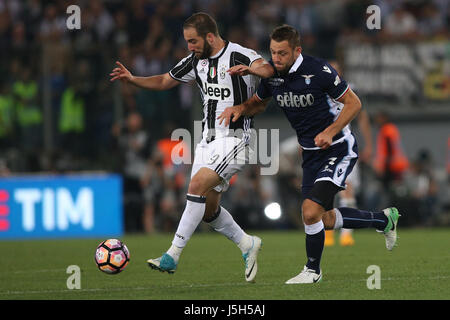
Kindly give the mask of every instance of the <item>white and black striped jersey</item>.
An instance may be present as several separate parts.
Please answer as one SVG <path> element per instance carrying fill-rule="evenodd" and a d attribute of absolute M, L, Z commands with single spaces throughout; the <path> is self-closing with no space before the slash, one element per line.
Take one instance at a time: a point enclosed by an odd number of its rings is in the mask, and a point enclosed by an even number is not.
<path fill-rule="evenodd" d="M 200 90 L 202 98 L 204 116 L 202 120 L 203 131 L 202 136 L 202 142 L 208 143 L 218 138 L 235 135 L 239 131 L 243 133 L 242 137 L 247 143 L 250 137 L 250 130 L 253 125 L 253 119 L 250 117 L 242 117 L 234 123 L 232 122 L 227 126 L 217 120 L 217 116 L 223 112 L 225 108 L 243 103 L 254 94 L 259 83 L 259 78 L 253 75 L 241 76 L 232 76 L 226 71 L 231 67 L 239 64 L 250 66 L 255 60 L 263 58 L 253 50 L 243 47 L 238 44 L 226 41 L 225 47 L 214 56 L 204 59 L 199 59 L 195 57 L 194 53 L 184 58 L 173 68 L 169 72 L 170 76 L 178 81 L 185 82 L 195 80 Z"/>

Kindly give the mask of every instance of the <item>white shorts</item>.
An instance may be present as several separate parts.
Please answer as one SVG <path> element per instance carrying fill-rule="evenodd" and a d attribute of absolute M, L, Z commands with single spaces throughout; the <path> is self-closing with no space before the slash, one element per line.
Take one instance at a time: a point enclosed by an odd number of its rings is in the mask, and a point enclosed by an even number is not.
<path fill-rule="evenodd" d="M 251 156 L 253 152 L 247 143 L 235 137 L 225 137 L 214 140 L 208 144 L 204 142 L 200 142 L 197 146 L 195 150 L 194 162 L 192 167 L 191 178 L 203 167 L 205 167 L 215 171 L 222 178 L 222 182 L 213 189 L 219 192 L 223 192 L 227 190 L 229 186 L 229 181 L 234 174 L 242 170 L 245 164 L 248 164 Z"/>

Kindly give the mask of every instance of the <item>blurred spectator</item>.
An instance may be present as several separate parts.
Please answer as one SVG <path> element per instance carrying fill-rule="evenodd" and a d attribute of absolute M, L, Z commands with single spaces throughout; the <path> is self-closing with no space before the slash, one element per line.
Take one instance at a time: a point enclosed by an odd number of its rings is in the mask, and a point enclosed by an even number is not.
<path fill-rule="evenodd" d="M 445 27 L 446 29 L 445 17 L 439 11 L 437 5 L 431 2 L 426 2 L 423 6 L 420 15 L 418 23 L 418 30 L 420 34 L 424 36 L 428 36 L 445 35 Z"/>
<path fill-rule="evenodd" d="M 13 83 L 12 90 L 15 102 L 15 113 L 17 116 L 18 131 L 20 144 L 26 155 L 25 157 L 32 171 L 38 171 L 39 169 L 38 159 L 39 151 L 42 146 L 42 130 L 43 118 L 42 111 L 38 99 L 38 86 L 37 82 L 33 76 L 31 70 L 27 67 L 23 67 L 21 70 L 21 77 Z"/>
<path fill-rule="evenodd" d="M 10 49 L 11 43 L 11 31 L 12 29 L 10 16 L 7 10 L 0 11 L 0 55 L 1 61 L 5 61 L 11 59 L 13 55 L 10 53 L 11 47 Z M 3 71 L 2 74 L 6 71 L 5 65 L 0 71 Z"/>
<path fill-rule="evenodd" d="M 127 45 L 129 42 L 129 36 L 127 30 L 128 22 L 128 18 L 126 14 L 123 10 L 118 10 L 115 14 L 114 18 L 116 27 L 114 31 L 111 35 L 113 40 L 114 45 L 120 48 L 121 47 Z M 122 61 L 124 60 L 119 59 Z"/>
<path fill-rule="evenodd" d="M 149 159 L 147 169 L 141 180 L 141 184 L 143 189 L 144 199 L 144 207 L 143 220 L 142 218 L 144 232 L 149 233 L 153 233 L 155 230 L 155 212 L 160 211 L 159 203 L 160 204 L 161 195 L 166 187 L 166 177 L 163 168 L 161 158 Z"/>
<path fill-rule="evenodd" d="M 138 0 L 134 0 L 127 4 L 127 12 L 129 16 L 128 21 L 130 21 L 128 28 L 128 33 L 130 37 L 129 44 L 132 46 L 138 45 L 143 42 L 147 34 L 148 30 L 148 22 L 150 14 L 150 10 L 146 10 L 148 4 L 144 1 Z"/>
<path fill-rule="evenodd" d="M 4 11 L 8 11 L 13 19 L 15 19 L 19 16 L 22 9 L 22 1 L 18 0 L 1 0 L 0 3 L 0 12 Z"/>
<path fill-rule="evenodd" d="M 447 144 L 446 165 L 446 178 L 444 194 L 443 209 L 447 211 L 446 212 L 450 213 L 450 135 L 447 140 Z"/>
<path fill-rule="evenodd" d="M 436 217 L 437 205 L 437 200 L 438 186 L 432 169 L 433 167 L 431 156 L 428 150 L 421 150 L 412 164 L 411 169 L 408 173 L 405 180 L 407 185 L 410 197 L 410 207 L 408 211 L 408 217 L 406 217 L 410 224 L 430 225 Z"/>
<path fill-rule="evenodd" d="M 385 112 L 381 111 L 375 116 L 375 120 L 379 128 L 377 139 L 377 150 L 374 165 L 375 170 L 379 175 L 387 188 L 392 182 L 402 180 L 404 174 L 408 168 L 409 162 L 404 153 L 401 144 L 401 138 L 400 133 L 397 127 L 390 119 L 389 115 Z"/>
<path fill-rule="evenodd" d="M 14 129 L 14 101 L 8 84 L 4 82 L 0 82 L 0 150 L 7 148 L 12 147 L 14 143 L 13 139 Z"/>
<path fill-rule="evenodd" d="M 302 216 L 300 211 L 302 199 L 301 190 L 303 172 L 301 166 L 300 167 L 302 150 L 299 145 L 296 134 L 284 140 L 280 145 L 280 154 L 279 173 L 277 174 L 277 178 L 282 210 L 289 218 L 293 226 L 295 226 L 299 228 L 303 226 Z"/>
<path fill-rule="evenodd" d="M 50 3 L 45 7 L 44 18 L 41 23 L 39 32 L 39 36 L 42 42 L 51 42 L 56 43 L 62 40 L 66 30 L 67 30 L 66 25 L 66 21 L 63 16 L 58 14 L 58 10 L 55 4 Z"/>
<path fill-rule="evenodd" d="M 385 27 L 381 29 L 386 32 L 389 37 L 394 38 L 398 40 L 404 40 L 413 39 L 417 34 L 418 30 L 417 19 L 409 12 L 405 8 L 403 4 L 398 4 L 390 15 L 386 18 Z"/>
<path fill-rule="evenodd" d="M 82 83 L 78 82 L 74 82 L 65 89 L 62 95 L 60 107 L 58 129 L 61 136 L 61 145 L 63 148 L 69 146 L 70 153 L 79 154 L 83 152 L 85 125 L 85 100 L 82 94 Z"/>
<path fill-rule="evenodd" d="M 148 163 L 147 170 L 141 181 L 144 192 L 145 207 L 144 210 L 144 228 L 145 232 L 150 233 L 155 230 L 156 224 L 162 231 L 172 231 L 177 225 L 182 208 L 185 202 L 184 198 L 187 181 L 186 177 L 188 172 L 186 163 L 180 163 L 176 159 L 190 160 L 189 146 L 183 140 L 172 140 L 171 137 L 174 128 L 173 124 L 169 123 L 165 125 L 164 137 L 156 142 L 152 156 Z M 179 195 L 183 195 L 182 200 Z M 158 212 L 157 216 L 154 212 Z"/>
<path fill-rule="evenodd" d="M 105 8 L 102 0 L 89 0 L 90 10 L 92 14 L 91 18 L 94 20 L 94 29 L 96 33 L 98 41 L 104 42 L 109 39 L 110 36 L 113 31 L 115 24 L 113 17 L 111 15 Z"/>
<path fill-rule="evenodd" d="M 0 177 L 8 177 L 11 173 L 11 172 L 7 165 L 6 160 L 0 158 Z"/>
<path fill-rule="evenodd" d="M 166 169 L 163 163 L 163 155 L 156 149 L 153 157 L 149 162 L 146 173 L 141 181 L 144 192 L 144 208 L 143 225 L 145 233 L 153 233 L 157 227 L 161 231 L 172 231 L 176 226 L 179 219 L 179 209 L 176 194 L 177 190 L 176 180 L 174 180 L 174 172 Z"/>
<path fill-rule="evenodd" d="M 397 187 L 401 186 L 404 178 L 404 175 L 409 166 L 409 162 L 404 154 L 402 146 L 400 133 L 397 127 L 390 119 L 389 115 L 385 111 L 380 111 L 375 116 L 375 122 L 379 128 L 376 141 L 376 151 L 374 163 L 374 168 L 382 184 L 382 188 L 381 192 L 386 197 L 385 202 L 395 204 L 395 198 L 398 193 Z"/>
<path fill-rule="evenodd" d="M 264 207 L 271 202 L 278 200 L 274 190 L 273 177 L 261 176 L 260 173 L 260 165 L 248 165 L 238 176 L 234 176 L 233 188 L 223 195 L 224 197 L 233 199 L 230 203 L 230 212 L 238 224 L 244 227 L 263 228 L 267 227 L 269 222 L 264 215 Z"/>
<path fill-rule="evenodd" d="M 446 167 L 447 175 L 449 179 L 449 183 L 450 181 L 450 135 L 447 140 L 447 152 L 446 163 Z"/>
<path fill-rule="evenodd" d="M 11 55 L 21 60 L 22 61 L 26 61 L 28 57 L 29 45 L 27 40 L 26 29 L 25 23 L 19 22 L 14 25 L 12 31 L 11 47 L 10 51 Z"/>
<path fill-rule="evenodd" d="M 127 116 L 125 124 L 115 124 L 112 129 L 112 134 L 116 137 L 119 149 L 119 153 L 122 157 L 121 170 L 124 180 L 124 194 L 125 224 L 127 229 L 131 231 L 142 231 L 143 201 L 143 193 L 141 185 L 141 180 L 145 175 L 147 168 L 147 163 L 150 151 L 150 140 L 147 132 L 143 129 L 142 116 L 136 112 L 132 112 Z"/>
<path fill-rule="evenodd" d="M 316 36 L 321 40 L 315 43 L 316 48 L 315 49 L 316 55 L 323 57 L 329 56 L 335 52 L 334 47 L 335 49 L 336 42 L 343 26 L 342 20 L 333 18 L 331 20 L 330 17 L 344 17 L 344 1 L 333 0 L 331 1 L 317 1 L 315 5 L 317 32 Z"/>
<path fill-rule="evenodd" d="M 314 35 L 317 31 L 318 26 L 317 25 L 318 20 L 316 7 L 312 1 L 302 1 L 290 0 L 286 2 L 285 12 L 286 18 L 286 23 L 292 26 L 301 32 L 301 39 L 302 47 L 305 52 L 314 52 L 314 47 L 316 43 Z"/>

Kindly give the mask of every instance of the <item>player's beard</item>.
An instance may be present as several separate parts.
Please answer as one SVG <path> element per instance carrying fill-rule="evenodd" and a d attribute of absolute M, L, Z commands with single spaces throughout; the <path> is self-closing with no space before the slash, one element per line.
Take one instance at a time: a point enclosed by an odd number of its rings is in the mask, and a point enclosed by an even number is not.
<path fill-rule="evenodd" d="M 280 75 L 284 75 L 288 74 L 289 71 L 294 64 L 295 62 L 295 58 L 293 61 L 285 65 L 285 68 L 281 69 L 283 70 L 278 70 L 278 72 Z"/>
<path fill-rule="evenodd" d="M 204 40 L 204 44 L 202 52 L 199 58 L 200 59 L 206 59 L 210 57 L 212 53 L 212 48 L 206 40 L 206 37 Z"/>
<path fill-rule="evenodd" d="M 292 61 L 289 61 L 289 62 L 285 64 L 285 68 L 284 68 L 280 70 L 277 69 L 277 70 L 280 75 L 284 75 L 288 74 L 289 71 L 295 63 L 296 61 L 295 55 L 293 55 Z"/>

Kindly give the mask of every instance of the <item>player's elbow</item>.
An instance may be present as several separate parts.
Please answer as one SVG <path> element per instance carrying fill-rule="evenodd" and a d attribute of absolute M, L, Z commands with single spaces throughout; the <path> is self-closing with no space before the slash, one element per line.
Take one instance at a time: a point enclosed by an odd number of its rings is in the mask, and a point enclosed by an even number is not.
<path fill-rule="evenodd" d="M 353 96 L 351 100 L 351 104 L 353 107 L 356 113 L 358 113 L 360 112 L 362 108 L 362 104 L 358 96 L 354 95 Z"/>
<path fill-rule="evenodd" d="M 255 113 L 256 114 L 263 113 L 265 110 L 267 106 L 267 103 L 264 101 L 255 101 L 254 105 Z"/>
<path fill-rule="evenodd" d="M 264 112 L 265 110 L 265 105 L 259 104 L 261 105 L 256 106 L 258 107 L 254 109 L 256 110 L 255 114 L 259 114 Z"/>
<path fill-rule="evenodd" d="M 172 78 L 169 74 L 170 73 L 165 73 L 167 74 L 160 75 L 158 81 L 158 86 L 157 90 L 158 90 L 162 91 L 171 89 L 177 85 L 179 84 L 179 82 Z"/>
<path fill-rule="evenodd" d="M 261 77 L 265 78 L 269 78 L 273 76 L 274 76 L 275 72 L 273 67 L 269 64 L 265 64 L 264 67 L 263 76 Z"/>
<path fill-rule="evenodd" d="M 360 100 L 359 101 L 358 97 L 355 103 L 355 107 L 358 113 L 360 112 L 362 108 L 362 104 Z"/>

